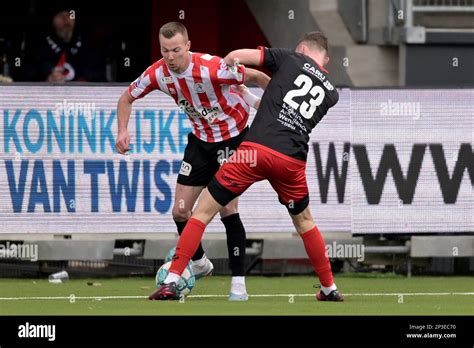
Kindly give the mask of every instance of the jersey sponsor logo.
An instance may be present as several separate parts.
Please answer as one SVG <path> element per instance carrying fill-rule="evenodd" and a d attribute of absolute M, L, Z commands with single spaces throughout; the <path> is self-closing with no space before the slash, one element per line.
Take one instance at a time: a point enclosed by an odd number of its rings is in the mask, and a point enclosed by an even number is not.
<path fill-rule="evenodd" d="M 185 99 L 180 99 L 178 103 L 178 104 L 182 111 L 189 115 L 190 116 L 197 117 L 201 116 L 200 115 L 194 107 Z"/>
<path fill-rule="evenodd" d="M 200 117 L 205 119 L 208 123 L 213 123 L 214 121 L 219 115 L 222 111 L 221 111 L 220 107 L 216 106 L 208 108 L 204 107 L 202 109 L 200 112 L 194 108 L 195 107 L 191 104 L 185 99 L 182 99 L 178 101 L 179 105 L 179 106 L 183 111 L 184 112 L 190 116 L 198 118 Z"/>
<path fill-rule="evenodd" d="M 303 71 L 304 70 L 317 78 L 321 81 L 324 82 L 326 78 L 326 76 L 320 71 L 315 67 L 308 63 L 304 63 L 303 67 Z"/>
<path fill-rule="evenodd" d="M 202 117 L 205 118 L 208 123 L 213 123 L 214 121 L 219 115 L 221 111 L 219 107 L 215 106 L 216 107 L 207 108 L 203 108 L 202 112 L 201 113 Z"/>
<path fill-rule="evenodd" d="M 180 175 L 189 176 L 192 170 L 192 165 L 188 163 L 183 160 L 181 164 L 181 167 L 179 173 Z"/>

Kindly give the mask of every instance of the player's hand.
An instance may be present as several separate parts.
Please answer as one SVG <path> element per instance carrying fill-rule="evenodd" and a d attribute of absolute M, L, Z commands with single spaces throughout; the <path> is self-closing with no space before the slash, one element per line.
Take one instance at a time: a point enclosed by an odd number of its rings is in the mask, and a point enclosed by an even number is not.
<path fill-rule="evenodd" d="M 121 131 L 119 131 L 116 142 L 116 147 L 117 151 L 121 154 L 126 154 L 130 149 L 130 136 L 128 130 L 129 129 L 125 129 Z"/>
<path fill-rule="evenodd" d="M 247 93 L 245 92 L 249 91 L 248 87 L 243 84 L 239 84 L 241 85 L 238 85 L 238 91 L 241 93 Z"/>
<path fill-rule="evenodd" d="M 232 64 L 228 64 L 228 67 L 231 68 L 237 68 L 239 66 L 243 66 L 243 64 L 240 64 L 240 62 L 238 58 L 234 58 L 233 61 L 233 63 Z"/>
<path fill-rule="evenodd" d="M 61 71 L 55 70 L 48 76 L 47 80 L 48 82 L 63 83 L 65 82 L 65 78 Z"/>

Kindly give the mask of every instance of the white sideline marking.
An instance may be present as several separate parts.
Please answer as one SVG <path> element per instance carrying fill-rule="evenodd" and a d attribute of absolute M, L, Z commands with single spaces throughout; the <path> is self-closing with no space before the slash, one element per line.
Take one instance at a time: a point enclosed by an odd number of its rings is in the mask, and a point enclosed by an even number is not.
<path fill-rule="evenodd" d="M 0 301 L 30 300 L 69 300 L 72 298 L 76 300 L 97 300 L 120 299 L 147 299 L 149 296 L 58 296 L 56 297 L 0 297 Z M 399 295 L 408 296 L 473 296 L 474 292 L 444 292 L 442 293 L 354 293 L 344 294 L 344 296 L 401 296 Z M 291 297 L 289 296 L 298 297 L 315 297 L 314 293 L 310 294 L 261 294 L 249 295 L 249 297 Z M 228 297 L 228 295 L 223 295 L 213 294 L 211 295 L 190 295 L 186 298 L 209 298 Z"/>

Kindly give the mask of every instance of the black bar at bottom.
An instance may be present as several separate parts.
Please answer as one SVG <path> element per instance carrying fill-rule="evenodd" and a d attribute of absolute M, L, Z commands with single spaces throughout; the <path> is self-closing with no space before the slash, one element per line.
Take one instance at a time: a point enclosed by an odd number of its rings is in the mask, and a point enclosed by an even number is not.
<path fill-rule="evenodd" d="M 34 346 L 34 347 L 55 346 L 67 347 L 82 346 L 127 345 L 131 347 L 141 347 L 145 344 L 150 344 L 156 347 L 168 343 L 172 344 L 189 342 L 190 347 L 200 344 L 212 345 L 287 344 L 292 347 L 298 344 L 308 343 L 312 346 L 320 346 L 324 344 L 362 344 L 367 345 L 408 344 L 430 346 L 447 345 L 451 347 L 473 347 L 474 339 L 474 316 L 378 316 L 361 317 L 357 316 L 304 316 L 218 316 L 55 316 L 2 316 L 0 320 L 0 347 L 4 348 Z M 47 327 L 36 327 L 32 329 L 32 325 L 54 325 L 54 342 L 50 331 L 49 337 Z M 42 332 L 46 337 L 18 337 L 22 335 L 35 335 Z"/>

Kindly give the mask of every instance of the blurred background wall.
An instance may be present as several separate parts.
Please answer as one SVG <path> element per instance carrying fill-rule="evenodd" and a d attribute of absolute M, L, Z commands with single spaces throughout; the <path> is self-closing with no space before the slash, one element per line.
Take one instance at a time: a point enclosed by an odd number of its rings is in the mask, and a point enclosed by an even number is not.
<path fill-rule="evenodd" d="M 328 68 L 338 86 L 372 87 L 381 86 L 473 86 L 474 77 L 474 0 L 256 0 L 238 0 L 232 1 L 212 0 L 188 1 L 137 0 L 126 6 L 111 1 L 89 2 L 73 0 L 63 1 L 18 0 L 14 2 L 3 3 L 0 15 L 0 74 L 11 77 L 15 81 L 32 81 L 26 69 L 37 54 L 36 46 L 43 41 L 51 30 L 54 13 L 61 9 L 74 12 L 77 30 L 102 63 L 104 71 L 101 81 L 126 82 L 133 80 L 151 63 L 161 57 L 157 36 L 160 26 L 169 21 L 180 20 L 188 27 L 193 50 L 223 56 L 235 48 L 264 46 L 292 48 L 305 31 L 322 30 L 329 37 L 331 61 Z"/>

